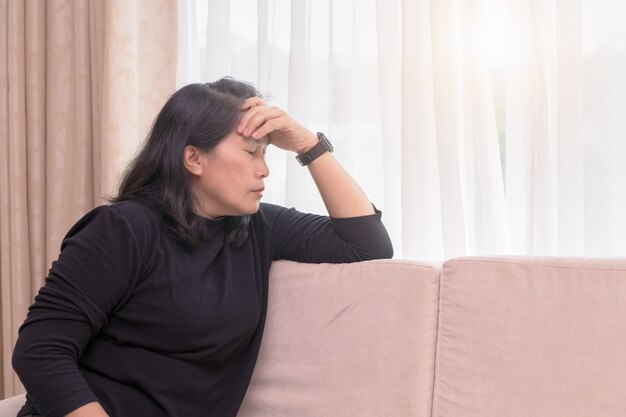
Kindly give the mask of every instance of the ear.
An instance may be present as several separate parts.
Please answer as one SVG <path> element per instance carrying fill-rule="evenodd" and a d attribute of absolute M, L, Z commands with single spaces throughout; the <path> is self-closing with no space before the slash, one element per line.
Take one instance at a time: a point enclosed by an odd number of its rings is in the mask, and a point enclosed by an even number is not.
<path fill-rule="evenodd" d="M 187 145 L 184 149 L 184 153 L 183 158 L 184 165 L 188 172 L 194 175 L 198 176 L 202 175 L 203 169 L 203 164 L 201 158 L 202 152 L 196 147 L 191 145 Z"/>

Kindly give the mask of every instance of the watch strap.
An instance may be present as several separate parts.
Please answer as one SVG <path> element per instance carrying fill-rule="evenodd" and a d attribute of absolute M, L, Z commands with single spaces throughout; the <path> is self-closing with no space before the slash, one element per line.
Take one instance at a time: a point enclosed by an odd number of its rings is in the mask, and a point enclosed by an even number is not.
<path fill-rule="evenodd" d="M 326 152 L 333 152 L 334 148 L 326 136 L 323 133 L 319 132 L 317 134 L 319 140 L 318 143 L 306 152 L 297 155 L 296 158 L 302 166 L 306 166 L 322 155 Z"/>

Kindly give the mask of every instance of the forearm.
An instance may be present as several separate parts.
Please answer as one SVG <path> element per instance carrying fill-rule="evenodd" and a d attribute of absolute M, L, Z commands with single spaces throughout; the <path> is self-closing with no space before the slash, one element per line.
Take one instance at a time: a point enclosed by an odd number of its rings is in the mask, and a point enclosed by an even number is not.
<path fill-rule="evenodd" d="M 80 407 L 66 415 L 65 417 L 109 417 L 108 415 L 98 402 L 92 402 Z"/>
<path fill-rule="evenodd" d="M 352 178 L 331 153 L 326 152 L 308 165 L 309 170 L 327 209 L 329 216 L 336 218 L 342 218 L 355 217 L 374 214 L 373 206 L 366 195 L 360 187 Z"/>
<path fill-rule="evenodd" d="M 88 339 L 91 331 L 88 323 L 72 321 L 45 319 L 37 319 L 43 317 L 41 308 L 36 308 L 29 313 L 29 318 L 20 332 L 13 354 L 12 363 L 15 370 L 30 396 L 42 415 L 64 416 L 84 405 L 98 401 L 84 377 L 77 363 L 77 358 L 82 350 L 80 340 Z M 46 298 L 43 302 L 40 296 L 38 300 L 41 304 L 50 299 Z"/>

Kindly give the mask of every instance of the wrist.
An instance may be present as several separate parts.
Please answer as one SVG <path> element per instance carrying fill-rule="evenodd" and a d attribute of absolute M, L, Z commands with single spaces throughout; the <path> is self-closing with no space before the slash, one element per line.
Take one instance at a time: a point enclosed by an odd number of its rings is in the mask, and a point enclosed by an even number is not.
<path fill-rule="evenodd" d="M 294 150 L 294 152 L 298 154 L 302 154 L 309 151 L 312 148 L 319 142 L 318 136 L 312 133 L 309 133 L 306 139 L 301 142 Z"/>
<path fill-rule="evenodd" d="M 315 145 L 308 150 L 298 154 L 296 158 L 302 166 L 306 166 L 327 152 L 333 152 L 333 147 L 327 137 L 322 133 L 318 131 L 317 136 L 318 139 Z"/>

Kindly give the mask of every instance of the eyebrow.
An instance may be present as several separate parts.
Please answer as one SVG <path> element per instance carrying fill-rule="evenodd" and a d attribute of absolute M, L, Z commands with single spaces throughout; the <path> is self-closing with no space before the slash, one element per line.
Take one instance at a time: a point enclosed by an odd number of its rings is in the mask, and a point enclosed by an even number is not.
<path fill-rule="evenodd" d="M 269 140 L 265 139 L 261 140 L 246 138 L 244 137 L 243 139 L 247 144 L 252 143 L 256 146 L 260 145 L 260 144 L 265 148 L 267 148 L 269 144 Z"/>

